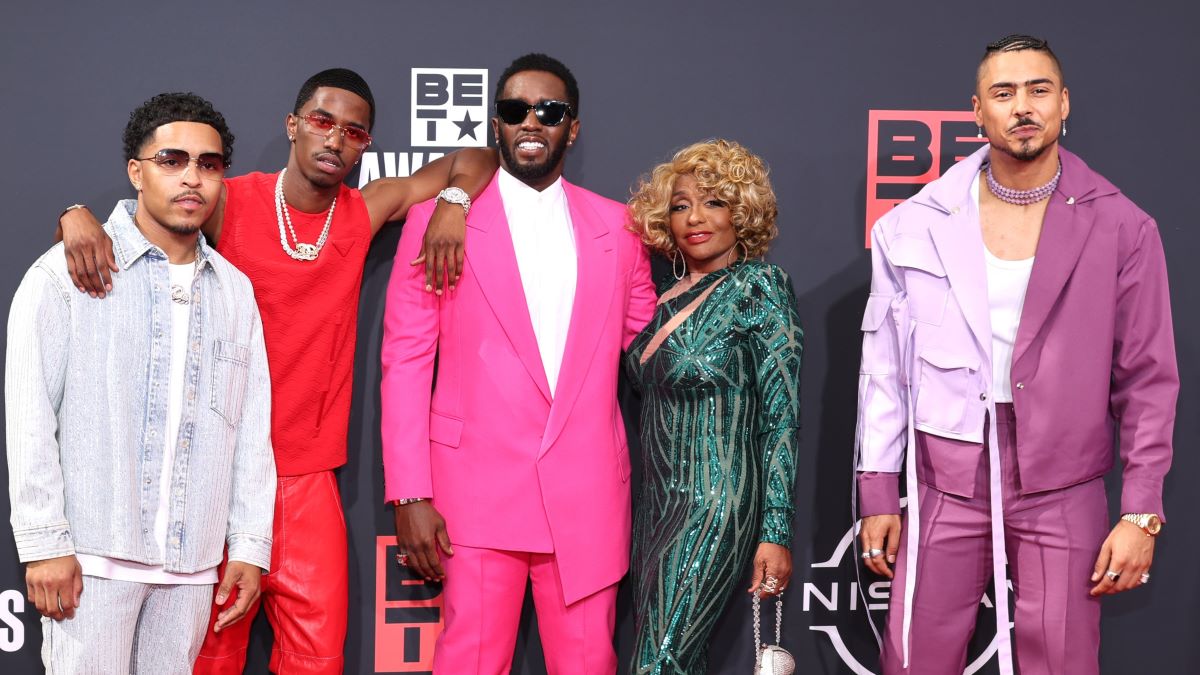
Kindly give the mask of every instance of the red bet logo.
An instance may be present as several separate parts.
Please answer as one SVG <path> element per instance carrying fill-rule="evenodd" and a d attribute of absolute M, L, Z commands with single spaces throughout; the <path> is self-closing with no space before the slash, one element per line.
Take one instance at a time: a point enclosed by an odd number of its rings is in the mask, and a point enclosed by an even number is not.
<path fill-rule="evenodd" d="M 375 636 L 375 672 L 429 674 L 432 670 L 432 660 L 434 644 L 442 628 L 442 589 L 440 584 L 428 584 L 422 579 L 414 577 L 407 569 L 398 565 L 395 560 L 397 549 L 394 536 L 381 536 L 377 538 L 376 561 Z"/>
<path fill-rule="evenodd" d="M 977 138 L 978 131 L 973 113 L 969 111 L 919 111 L 869 110 L 866 198 L 866 246 L 870 247 L 870 230 L 876 221 L 896 205 L 914 195 L 926 184 L 939 177 L 952 165 L 976 150 L 986 139 Z"/>

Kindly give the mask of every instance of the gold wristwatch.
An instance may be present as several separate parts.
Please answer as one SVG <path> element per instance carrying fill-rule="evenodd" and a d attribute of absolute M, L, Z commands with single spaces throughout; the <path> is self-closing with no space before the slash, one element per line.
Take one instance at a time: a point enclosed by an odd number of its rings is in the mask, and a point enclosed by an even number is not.
<path fill-rule="evenodd" d="M 1151 513 L 1130 513 L 1122 515 L 1121 519 L 1131 523 L 1142 529 L 1148 536 L 1156 536 L 1161 532 L 1162 526 L 1162 522 L 1158 515 Z"/>

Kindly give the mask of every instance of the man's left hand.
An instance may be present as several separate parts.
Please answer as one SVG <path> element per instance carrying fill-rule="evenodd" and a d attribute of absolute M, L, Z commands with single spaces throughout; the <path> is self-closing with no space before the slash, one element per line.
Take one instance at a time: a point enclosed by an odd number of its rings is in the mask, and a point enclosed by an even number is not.
<path fill-rule="evenodd" d="M 1091 596 L 1114 594 L 1136 588 L 1142 584 L 1142 575 L 1149 572 L 1153 559 L 1155 539 L 1136 525 L 1125 521 L 1119 521 L 1103 544 L 1090 581 L 1097 582 L 1090 592 Z M 1106 573 L 1110 570 L 1120 575 L 1115 582 Z"/>
<path fill-rule="evenodd" d="M 232 605 L 222 610 L 219 614 L 213 628 L 215 634 L 243 619 L 255 601 L 259 598 L 262 571 L 259 567 L 245 562 L 229 561 L 226 566 L 224 576 L 216 592 L 214 600 L 218 606 L 224 606 L 236 588 L 236 598 Z"/>

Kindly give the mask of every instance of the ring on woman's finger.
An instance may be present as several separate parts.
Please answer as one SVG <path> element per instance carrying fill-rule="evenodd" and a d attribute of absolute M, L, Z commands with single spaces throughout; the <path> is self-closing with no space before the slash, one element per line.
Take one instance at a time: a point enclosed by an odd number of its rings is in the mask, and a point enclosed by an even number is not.
<path fill-rule="evenodd" d="M 1121 571 L 1115 571 L 1110 569 L 1106 571 L 1105 576 L 1109 578 L 1113 582 L 1117 582 L 1121 575 Z"/>
<path fill-rule="evenodd" d="M 408 567 L 408 553 L 396 553 L 395 559 L 398 565 L 402 567 Z"/>
<path fill-rule="evenodd" d="M 868 552 L 869 553 L 869 557 L 873 558 L 882 556 L 884 552 L 882 549 L 875 548 L 871 548 Z"/>
<path fill-rule="evenodd" d="M 1149 582 L 1150 578 L 1150 574 L 1148 571 L 1143 573 L 1140 577 L 1140 583 L 1145 584 Z"/>

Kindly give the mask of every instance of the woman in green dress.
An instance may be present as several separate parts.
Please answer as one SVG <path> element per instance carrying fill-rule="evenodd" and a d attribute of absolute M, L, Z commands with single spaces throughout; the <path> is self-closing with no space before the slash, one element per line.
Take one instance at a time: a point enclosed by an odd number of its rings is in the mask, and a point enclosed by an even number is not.
<path fill-rule="evenodd" d="M 685 147 L 642 182 L 630 203 L 634 225 L 646 244 L 673 261 L 675 282 L 661 293 L 655 317 L 628 349 L 626 367 L 641 394 L 642 486 L 634 515 L 633 572 L 636 644 L 631 672 L 640 675 L 702 674 L 706 671 L 708 638 L 739 582 L 750 572 L 750 593 L 782 593 L 790 579 L 795 456 L 802 335 L 790 280 L 783 270 L 760 259 L 775 234 L 776 203 L 763 162 L 737 143 L 716 140 Z"/>

